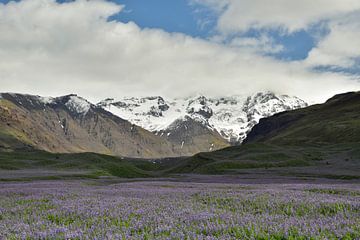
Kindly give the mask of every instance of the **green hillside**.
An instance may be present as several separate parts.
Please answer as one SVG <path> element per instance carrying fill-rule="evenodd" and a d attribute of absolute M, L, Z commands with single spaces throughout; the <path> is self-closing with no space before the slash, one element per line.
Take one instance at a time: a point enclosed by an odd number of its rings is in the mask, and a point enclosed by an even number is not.
<path fill-rule="evenodd" d="M 43 177 L 44 179 L 49 178 L 49 179 L 65 177 L 68 178 L 87 178 L 110 177 L 121 177 L 128 178 L 149 177 L 154 176 L 152 163 L 148 161 L 135 159 L 124 159 L 117 157 L 92 153 L 64 154 L 56 154 L 40 151 L 35 151 L 12 152 L 0 152 L 0 171 L 16 172 L 25 170 L 33 172 L 32 176 L 37 176 L 34 178 L 43 178 L 41 173 L 44 172 L 51 171 L 53 174 L 49 176 Z M 19 176 L 20 180 L 26 180 L 26 177 Z M 144 170 L 140 169 L 137 165 L 141 166 Z M 63 177 L 60 173 L 65 173 Z"/>
<path fill-rule="evenodd" d="M 302 145 L 306 144 L 315 145 L 349 143 L 360 143 L 360 92 L 349 93 L 337 95 L 323 104 L 311 106 L 307 108 L 281 113 L 266 119 L 262 119 L 258 125 L 253 128 L 246 141 L 247 143 L 262 142 L 284 145 Z"/>

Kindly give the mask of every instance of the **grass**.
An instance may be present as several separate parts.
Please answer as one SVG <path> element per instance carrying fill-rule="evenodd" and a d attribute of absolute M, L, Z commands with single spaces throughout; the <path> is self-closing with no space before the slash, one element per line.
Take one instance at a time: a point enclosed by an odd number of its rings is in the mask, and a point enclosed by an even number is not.
<path fill-rule="evenodd" d="M 360 163 L 357 161 L 359 152 L 353 150 L 359 147 L 351 143 L 349 144 L 326 145 L 320 146 L 281 146 L 273 144 L 263 143 L 252 143 L 239 146 L 232 147 L 209 153 L 200 153 L 192 157 L 186 159 L 169 169 L 168 172 L 173 173 L 189 173 L 216 174 L 222 174 L 232 172 L 241 169 L 265 169 L 300 167 L 315 167 L 327 166 L 331 164 L 339 165 L 340 167 L 345 166 L 350 163 Z M 330 179 L 330 176 L 325 177 Z M 335 174 L 333 176 L 340 176 Z M 347 179 L 345 177 L 341 179 Z"/>
<path fill-rule="evenodd" d="M 335 195 L 346 196 L 346 195 L 351 196 L 360 196 L 360 192 L 356 191 L 352 191 L 343 189 L 335 189 L 317 188 L 311 188 L 306 190 L 312 193 L 316 193 L 325 194 Z"/>
<path fill-rule="evenodd" d="M 204 196 L 195 196 L 194 200 L 203 204 L 205 209 L 208 208 L 218 208 L 233 212 L 241 210 L 241 211 L 249 213 L 253 215 L 257 215 L 266 213 L 270 214 L 279 215 L 283 215 L 293 217 L 300 217 L 312 215 L 313 216 L 317 216 L 321 215 L 325 217 L 333 216 L 341 213 L 343 214 L 350 212 L 359 213 L 360 209 L 352 207 L 350 204 L 344 203 L 323 203 L 315 205 L 310 204 L 306 202 L 304 203 L 298 203 L 279 201 L 274 201 L 270 199 L 274 196 L 264 194 L 264 195 L 257 197 L 253 199 L 245 199 L 231 198 Z"/>
<path fill-rule="evenodd" d="M 235 174 L 240 170 L 245 169 L 249 170 L 253 169 L 272 170 L 276 169 L 280 172 L 284 169 L 296 167 L 309 167 L 313 169 L 326 167 L 330 165 L 334 167 L 338 166 L 344 170 L 348 164 L 352 164 L 352 168 L 360 164 L 358 147 L 353 144 L 343 144 L 316 146 L 306 146 L 302 147 L 294 146 L 289 146 L 285 147 L 266 143 L 254 143 L 241 146 L 232 147 L 211 153 L 201 153 L 189 158 L 185 158 L 154 160 L 130 159 L 91 153 L 67 154 L 56 154 L 40 151 L 6 152 L 0 152 L 0 170 L 46 169 L 64 172 L 73 172 L 75 173 L 65 175 L 60 173 L 55 176 L 36 176 L 27 179 L 45 179 L 84 178 L 98 178 L 103 176 L 112 177 L 134 178 L 155 177 L 165 177 L 174 174 L 192 173 L 199 174 Z M 322 178 L 347 180 L 360 179 L 360 175 L 353 172 L 351 174 L 340 171 L 339 172 L 313 173 L 309 172 L 309 176 Z M 82 171 L 78 175 L 76 171 Z M 284 170 L 284 175 L 287 171 L 288 170 Z M 4 177 L 0 180 L 5 181 Z"/>
<path fill-rule="evenodd" d="M 78 171 L 84 171 L 87 173 L 72 174 L 52 176 L 35 176 L 28 179 L 40 179 L 47 180 L 52 179 L 75 178 L 97 178 L 103 176 L 112 176 L 128 178 L 148 177 L 152 176 L 152 172 L 141 169 L 128 159 L 123 159 L 116 157 L 92 153 L 66 154 L 54 154 L 41 151 L 31 151 L 27 152 L 0 152 L 0 169 L 7 170 L 15 170 L 32 169 L 64 171 L 65 172 L 70 170 L 75 172 Z M 138 164 L 142 160 L 133 160 Z M 143 160 L 143 165 L 147 164 L 145 160 Z"/>
<path fill-rule="evenodd" d="M 268 162 L 236 161 L 223 161 L 215 162 L 210 164 L 204 165 L 196 169 L 195 168 L 195 173 L 212 174 L 222 174 L 240 169 L 254 169 L 263 168 L 267 169 L 272 168 L 291 167 L 300 166 L 307 166 L 310 164 L 309 163 L 302 160 L 286 160 L 288 161 L 278 162 Z"/>
<path fill-rule="evenodd" d="M 359 186 L 348 184 L 332 186 L 330 190 L 328 185 L 313 184 L 311 190 L 308 184 L 276 184 L 254 185 L 249 190 L 248 185 L 177 182 L 150 181 L 144 182 L 127 182 L 109 185 L 86 185 L 82 182 L 74 181 L 55 181 L 57 182 L 2 183 L 0 198 L 0 223 L 0 238 L 9 239 L 151 239 L 302 239 L 359 239 L 360 235 L 359 220 L 360 208 L 357 195 L 343 195 L 342 192 L 359 192 Z M 331 195 L 323 195 L 329 191 Z"/>

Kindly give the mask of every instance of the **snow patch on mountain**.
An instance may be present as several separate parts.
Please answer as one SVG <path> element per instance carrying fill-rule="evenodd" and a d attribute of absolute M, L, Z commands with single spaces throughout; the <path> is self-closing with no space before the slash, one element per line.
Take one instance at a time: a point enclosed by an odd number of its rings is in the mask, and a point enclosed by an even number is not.
<path fill-rule="evenodd" d="M 42 97 L 38 96 L 38 101 L 45 105 L 60 104 L 64 104 L 68 110 L 74 113 L 81 115 L 86 115 L 90 109 L 94 105 L 89 102 L 85 99 L 75 94 L 70 94 L 72 95 L 68 95 L 54 98 L 52 97 Z"/>
<path fill-rule="evenodd" d="M 39 101 L 44 104 L 46 105 L 49 104 L 53 103 L 55 100 L 55 98 L 51 97 L 40 97 L 39 95 Z"/>
<path fill-rule="evenodd" d="M 97 105 L 120 117 L 129 121 L 134 124 L 153 132 L 168 131 L 175 128 L 178 124 L 190 118 L 201 123 L 208 128 L 218 132 L 226 139 L 230 142 L 241 142 L 245 139 L 248 132 L 258 123 L 261 118 L 270 116 L 280 112 L 300 108 L 308 106 L 304 101 L 298 98 L 285 95 L 279 95 L 269 92 L 262 92 L 247 96 L 234 96 L 228 97 L 208 98 L 202 95 L 181 99 L 166 100 L 159 96 L 153 97 L 133 98 L 124 98 L 118 101 L 110 98 L 103 101 Z"/>
<path fill-rule="evenodd" d="M 116 101 L 110 98 L 103 101 L 97 104 L 115 115 L 127 120 L 134 124 L 144 128 L 150 131 L 155 132 L 163 130 L 170 126 L 174 121 L 184 116 L 184 109 L 177 108 L 180 103 L 181 102 L 174 102 L 166 101 L 161 97 L 151 97 L 137 98 L 131 97 L 133 98 L 126 98 Z"/>
<path fill-rule="evenodd" d="M 75 95 L 71 95 L 73 96 L 70 96 L 68 101 L 65 104 L 66 107 L 71 111 L 76 112 L 76 113 L 85 115 L 90 109 L 91 107 L 91 103 L 90 103 L 86 100 L 85 99 Z"/>

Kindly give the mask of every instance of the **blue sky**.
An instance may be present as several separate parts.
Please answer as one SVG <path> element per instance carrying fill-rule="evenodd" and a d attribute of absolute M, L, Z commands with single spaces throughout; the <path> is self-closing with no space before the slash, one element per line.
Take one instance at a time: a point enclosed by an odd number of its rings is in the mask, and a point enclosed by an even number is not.
<path fill-rule="evenodd" d="M 132 21 L 143 28 L 161 28 L 168 32 L 180 32 L 197 37 L 208 37 L 213 29 L 216 17 L 216 15 L 210 10 L 204 7 L 196 6 L 191 6 L 187 0 L 178 0 L 174 1 L 164 0 L 154 0 L 150 1 L 138 0 L 115 0 L 116 3 L 126 6 L 123 12 L 113 17 L 118 21 L 127 22 Z M 209 24 L 202 28 L 197 22 L 205 18 L 212 20 L 212 24 Z"/>
<path fill-rule="evenodd" d="M 159 28 L 169 32 L 177 32 L 184 33 L 191 36 L 205 38 L 209 37 L 213 32 L 217 17 L 215 13 L 210 9 L 199 5 L 192 4 L 187 0 L 111 0 L 107 0 L 117 4 L 124 5 L 125 9 L 120 13 L 110 18 L 110 20 L 115 20 L 127 23 L 127 22 L 132 21 L 142 28 Z M 198 22 L 207 19 L 209 23 L 202 25 Z M 68 2 L 74 0 L 56 0 L 59 2 Z M 3 3 L 9 2 L 9 0 L 0 0 Z"/>
<path fill-rule="evenodd" d="M 192 4 L 187 0 L 176 0 L 172 1 L 166 0 L 153 0 L 149 1 L 141 0 L 114 0 L 117 4 L 126 5 L 125 10 L 110 19 L 117 20 L 123 22 L 133 21 L 142 28 L 160 28 L 168 32 L 180 32 L 194 37 L 209 38 L 216 34 L 216 23 L 218 19 L 218 15 L 214 11 L 207 7 L 197 4 Z M 284 60 L 298 60 L 305 59 L 309 51 L 314 47 L 315 39 L 308 33 L 304 31 L 300 31 L 289 35 L 285 35 L 278 31 L 272 31 L 268 33 L 277 43 L 284 46 L 284 50 L 279 53 L 271 54 L 273 57 Z M 259 35 L 261 31 L 250 31 L 241 35 L 250 37 Z"/>

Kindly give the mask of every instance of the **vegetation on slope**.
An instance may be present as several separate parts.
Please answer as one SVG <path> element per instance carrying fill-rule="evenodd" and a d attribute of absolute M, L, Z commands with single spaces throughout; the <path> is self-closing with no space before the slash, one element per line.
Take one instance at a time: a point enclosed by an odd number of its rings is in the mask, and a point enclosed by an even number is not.
<path fill-rule="evenodd" d="M 149 171 L 143 170 L 137 167 L 137 164 L 141 165 L 150 164 L 152 163 L 144 160 L 130 159 L 123 159 L 111 156 L 92 153 L 64 154 L 55 154 L 42 151 L 30 151 L 24 152 L 0 152 L 0 170 L 25 170 L 23 169 L 31 170 L 31 169 L 40 171 L 53 170 L 65 172 L 67 171 L 76 173 L 76 171 L 80 172 L 72 177 L 85 177 L 96 178 L 102 176 L 112 176 L 129 178 L 142 177 L 150 177 L 153 173 Z"/>
<path fill-rule="evenodd" d="M 283 146 L 294 145 L 306 145 L 308 146 L 347 143 L 360 143 L 360 92 L 349 93 L 337 95 L 330 99 L 324 104 L 315 105 L 307 108 L 281 113 L 269 118 L 262 119 L 259 124 L 255 126 L 246 139 L 246 143 L 263 142 L 275 144 Z"/>

